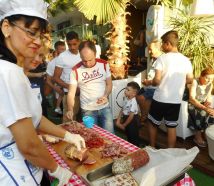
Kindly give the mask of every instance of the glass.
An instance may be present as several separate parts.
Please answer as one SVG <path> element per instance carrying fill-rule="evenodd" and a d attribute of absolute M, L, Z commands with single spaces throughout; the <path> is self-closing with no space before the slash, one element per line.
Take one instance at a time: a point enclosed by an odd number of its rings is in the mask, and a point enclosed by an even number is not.
<path fill-rule="evenodd" d="M 45 37 L 42 33 L 38 32 L 33 32 L 32 30 L 25 28 L 22 27 L 13 22 L 10 23 L 20 29 L 26 33 L 28 37 L 34 40 L 38 39 L 39 37 L 41 40 L 45 39 Z"/>

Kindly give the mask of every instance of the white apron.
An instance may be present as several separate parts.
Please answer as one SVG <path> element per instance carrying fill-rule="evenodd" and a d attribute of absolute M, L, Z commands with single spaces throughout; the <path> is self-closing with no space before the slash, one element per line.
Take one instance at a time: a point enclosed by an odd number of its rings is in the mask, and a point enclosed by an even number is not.
<path fill-rule="evenodd" d="M 28 79 L 24 73 L 23 74 L 23 69 L 12 63 L 2 60 L 0 60 L 1 65 L 0 72 L 0 133 L 0 186 L 38 186 L 41 181 L 43 173 L 43 169 L 32 166 L 29 162 L 27 162 L 23 156 L 19 151 L 14 141 L 13 136 L 10 130 L 9 131 L 9 126 L 14 123 L 18 120 L 27 117 L 27 118 L 31 117 L 34 127 L 37 128 L 41 119 L 42 113 L 41 105 L 34 93 L 31 87 Z"/>
<path fill-rule="evenodd" d="M 43 173 L 43 169 L 36 167 L 31 164 L 26 160 L 23 157 L 20 153 L 17 147 L 15 142 L 14 142 L 0 148 L 0 178 L 1 182 L 0 185 L 3 186 L 14 186 L 12 185 L 19 186 L 38 186 L 41 181 Z"/>

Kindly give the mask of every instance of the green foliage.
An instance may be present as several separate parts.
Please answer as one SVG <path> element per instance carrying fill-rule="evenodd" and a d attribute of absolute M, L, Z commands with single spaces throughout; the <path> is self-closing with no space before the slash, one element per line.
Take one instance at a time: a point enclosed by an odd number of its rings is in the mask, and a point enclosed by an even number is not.
<path fill-rule="evenodd" d="M 175 6 L 176 2 L 176 0 L 146 0 L 147 2 L 151 2 L 156 4 L 157 6 L 159 4 L 169 7 Z M 185 6 L 189 6 L 192 2 L 193 4 L 193 0 L 181 0 L 180 3 L 181 4 Z"/>
<path fill-rule="evenodd" d="M 84 34 L 82 39 L 85 40 L 93 40 L 93 35 L 92 31 L 89 30 L 84 33 L 86 34 Z"/>
<path fill-rule="evenodd" d="M 83 13 L 87 19 L 92 20 L 95 18 L 96 18 L 96 23 L 99 24 L 109 22 L 115 18 L 115 16 L 119 15 L 124 9 L 129 0 L 74 0 L 74 4 L 79 10 L 79 11 Z"/>
<path fill-rule="evenodd" d="M 172 17 L 169 22 L 173 29 L 178 31 L 179 37 L 179 48 L 180 52 L 189 57 L 192 63 L 194 71 L 194 76 L 199 76 L 200 72 L 206 67 L 209 66 L 214 67 L 213 60 L 210 56 L 211 56 L 211 48 L 209 44 L 209 37 L 213 32 L 214 17 L 194 17 L 190 16 L 186 13 L 183 11 L 179 10 L 177 17 Z"/>
<path fill-rule="evenodd" d="M 55 16 L 59 13 L 63 11 L 64 12 L 72 11 L 72 10 L 74 7 L 73 0 L 45 0 L 49 5 L 48 9 L 48 13 L 53 16 Z"/>

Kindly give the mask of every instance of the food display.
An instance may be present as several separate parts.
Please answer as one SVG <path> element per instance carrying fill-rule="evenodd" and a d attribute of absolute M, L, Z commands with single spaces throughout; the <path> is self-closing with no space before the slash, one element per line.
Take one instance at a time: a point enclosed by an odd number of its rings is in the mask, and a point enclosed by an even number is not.
<path fill-rule="evenodd" d="M 99 185 L 102 186 L 138 186 L 137 182 L 135 180 L 132 176 L 131 174 L 127 173 L 123 174 L 121 174 L 114 176 L 111 177 L 106 179 L 103 184 Z"/>
<path fill-rule="evenodd" d="M 101 151 L 102 158 L 103 158 L 112 157 L 110 158 L 120 157 L 128 153 L 128 151 L 123 147 L 119 144 L 115 143 L 111 143 L 113 144 L 105 144 L 104 148 Z"/>
<path fill-rule="evenodd" d="M 115 159 L 113 164 L 112 169 L 113 174 L 116 174 L 129 173 L 145 165 L 149 162 L 149 157 L 148 153 L 144 150 L 140 149 L 141 150 L 136 151 L 131 154 L 128 155 L 128 156 L 117 159 Z"/>
<path fill-rule="evenodd" d="M 102 135 L 96 125 L 92 129 L 86 128 L 83 124 L 73 121 L 72 122 L 60 125 L 62 127 L 68 131 L 72 133 L 77 134 L 84 138 L 86 145 L 86 149 L 83 149 L 79 152 L 75 146 L 64 141 L 62 141 L 59 143 L 51 145 L 56 152 L 63 158 L 70 168 L 71 171 L 76 173 L 81 176 L 86 175 L 100 168 L 108 165 L 113 163 L 113 159 L 122 157 L 128 154 L 129 152 L 127 149 L 118 143 L 113 142 L 106 137 L 102 136 Z M 112 165 L 110 168 L 110 172 L 112 175 Z"/>

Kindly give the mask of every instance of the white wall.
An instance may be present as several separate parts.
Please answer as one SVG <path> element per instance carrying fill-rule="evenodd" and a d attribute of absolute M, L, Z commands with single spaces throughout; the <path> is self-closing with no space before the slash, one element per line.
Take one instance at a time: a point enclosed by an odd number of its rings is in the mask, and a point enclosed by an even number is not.
<path fill-rule="evenodd" d="M 49 20 L 55 31 L 57 30 L 57 25 L 63 22 L 70 20 L 73 26 L 74 25 L 81 25 L 89 22 L 84 16 L 83 14 L 76 9 L 75 9 L 70 12 L 62 12 L 56 16 L 54 17 L 50 17 Z"/>

